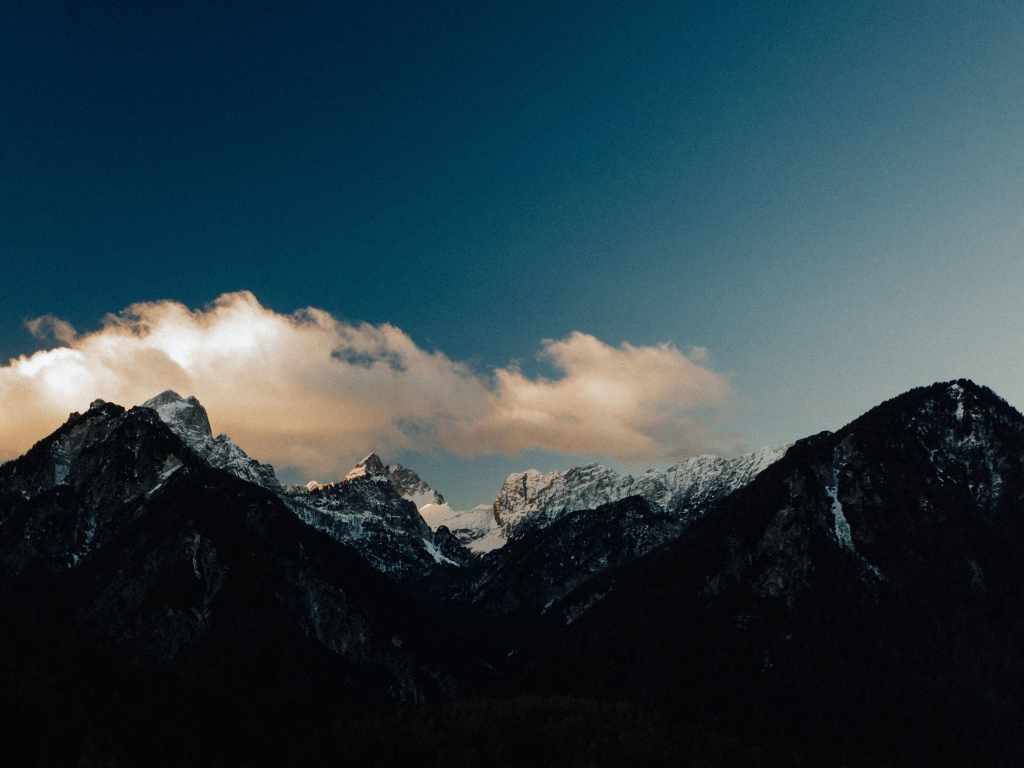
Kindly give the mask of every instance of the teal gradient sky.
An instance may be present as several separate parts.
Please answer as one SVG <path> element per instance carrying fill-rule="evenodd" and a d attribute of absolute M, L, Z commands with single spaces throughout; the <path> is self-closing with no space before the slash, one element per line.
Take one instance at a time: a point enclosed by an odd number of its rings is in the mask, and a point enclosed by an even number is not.
<path fill-rule="evenodd" d="M 197 308 L 228 291 L 251 290 L 266 307 L 285 313 L 313 305 L 345 319 L 395 323 L 421 346 L 486 369 L 520 359 L 527 374 L 547 371 L 535 358 L 542 340 L 583 331 L 608 344 L 706 346 L 714 370 L 729 374 L 740 404 L 725 428 L 743 434 L 751 449 L 837 428 L 878 402 L 913 386 L 964 376 L 990 386 L 1020 409 L 1024 401 L 1024 7 L 1017 3 L 906 2 L 792 3 L 451 3 L 441 10 L 418 4 L 284 3 L 34 3 L 12 0 L 0 20 L 0 359 L 46 346 L 27 332 L 23 321 L 52 312 L 84 332 L 135 301 L 172 299 Z M 491 499 L 507 472 L 532 466 L 548 470 L 596 457 L 531 453 L 460 460 L 446 454 L 385 456 L 412 465 L 459 507 Z"/>

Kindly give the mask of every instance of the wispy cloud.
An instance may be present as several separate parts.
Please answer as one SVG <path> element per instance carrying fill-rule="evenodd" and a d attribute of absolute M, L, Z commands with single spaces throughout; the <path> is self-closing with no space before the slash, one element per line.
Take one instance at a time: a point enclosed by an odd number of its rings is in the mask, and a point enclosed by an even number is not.
<path fill-rule="evenodd" d="M 215 430 L 224 431 L 259 459 L 322 474 L 336 472 L 361 452 L 446 449 L 460 455 L 517 452 L 530 449 L 609 456 L 626 462 L 672 460 L 696 453 L 735 450 L 735 439 L 715 430 L 733 397 L 727 378 L 707 367 L 706 350 L 684 352 L 671 345 L 614 347 L 584 333 L 542 342 L 540 354 L 559 375 L 551 379 L 526 376 L 514 365 L 482 373 L 437 351 L 427 352 L 395 326 L 345 322 L 313 307 L 286 316 L 263 307 L 251 293 L 241 292 L 223 295 L 207 308 L 193 311 L 173 301 L 134 304 L 117 316 L 107 316 L 100 331 L 79 335 L 68 323 L 48 315 L 28 323 L 36 336 L 51 336 L 65 345 L 12 360 L 0 370 L 0 458 L 11 458 L 59 425 L 71 410 L 83 410 L 95 397 L 132 406 L 167 388 L 198 397 L 208 409 Z"/>

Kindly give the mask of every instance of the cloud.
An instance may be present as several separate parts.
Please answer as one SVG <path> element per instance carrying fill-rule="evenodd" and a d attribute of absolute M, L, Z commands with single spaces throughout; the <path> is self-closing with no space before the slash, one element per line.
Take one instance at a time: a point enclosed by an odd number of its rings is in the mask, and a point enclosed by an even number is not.
<path fill-rule="evenodd" d="M 733 397 L 727 378 L 706 367 L 706 349 L 685 353 L 668 344 L 647 347 L 611 346 L 579 331 L 562 340 L 543 340 L 540 356 L 558 373 L 558 378 L 530 378 L 514 365 L 482 373 L 437 351 L 427 352 L 396 326 L 345 322 L 313 307 L 286 316 L 264 308 L 250 292 L 224 294 L 205 309 L 193 311 L 173 301 L 134 304 L 118 315 L 106 317 L 100 330 L 80 336 L 65 322 L 48 315 L 27 324 L 34 335 L 51 335 L 66 345 L 19 358 L 0 368 L 0 458 L 14 457 L 97 397 L 131 407 L 168 388 L 198 397 L 208 410 L 215 431 L 224 431 L 258 459 L 327 476 L 335 474 L 362 453 L 444 449 L 460 455 L 511 454 L 530 449 L 609 456 L 626 462 L 674 460 L 693 453 L 735 450 L 733 438 L 715 431 Z"/>
<path fill-rule="evenodd" d="M 25 326 L 34 337 L 41 339 L 53 338 L 66 344 L 73 342 L 77 336 L 77 332 L 69 323 L 50 314 L 26 321 Z"/>

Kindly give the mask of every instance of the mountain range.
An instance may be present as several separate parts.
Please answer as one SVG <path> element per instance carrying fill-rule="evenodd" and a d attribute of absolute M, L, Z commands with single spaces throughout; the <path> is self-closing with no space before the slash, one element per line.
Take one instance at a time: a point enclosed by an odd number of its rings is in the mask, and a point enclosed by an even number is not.
<path fill-rule="evenodd" d="M 336 481 L 282 487 L 271 467 L 250 457 L 226 435 L 213 436 L 202 404 L 169 391 L 132 410 L 98 400 L 20 457 L 0 466 L 0 745 L 5 764 L 162 765 L 350 764 L 355 765 L 1024 765 L 1024 417 L 988 389 L 962 379 L 919 388 L 881 404 L 842 429 L 735 458 L 700 456 L 632 478 L 598 465 L 509 475 L 492 504 L 458 512 L 412 470 L 370 455 Z"/>

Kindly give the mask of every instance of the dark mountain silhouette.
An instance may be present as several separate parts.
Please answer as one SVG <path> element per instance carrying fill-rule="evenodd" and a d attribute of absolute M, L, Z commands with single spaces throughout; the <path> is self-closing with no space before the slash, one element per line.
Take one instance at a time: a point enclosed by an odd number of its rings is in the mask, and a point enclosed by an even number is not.
<path fill-rule="evenodd" d="M 549 647 L 531 662 L 517 688 L 636 701 L 774 752 L 833 765 L 1022 764 L 1024 754 L 1024 418 L 987 389 L 962 381 L 915 390 L 884 404 L 834 434 L 825 433 L 799 442 L 782 459 L 692 527 L 686 538 L 640 562 L 602 590 L 608 594 L 563 632 L 549 634 Z"/>
<path fill-rule="evenodd" d="M 57 761 L 90 749 L 158 762 L 163 753 L 191 759 L 179 744 L 228 753 L 245 743 L 242 755 L 286 749 L 292 728 L 312 739 L 329 730 L 340 703 L 353 710 L 380 701 L 423 701 L 459 690 L 454 677 L 441 671 L 435 650 L 447 633 L 391 580 L 368 565 L 358 553 L 301 522 L 276 494 L 206 464 L 149 409 L 96 404 L 87 414 L 78 415 L 20 459 L 0 467 L 0 603 L 4 616 L 0 638 L 6 653 L 5 723 L 22 723 L 18 729 L 3 729 L 10 754 L 43 750 Z M 118 741 L 130 725 L 144 729 L 136 738 Z M 312 702 L 329 704 L 321 712 Z"/>
<path fill-rule="evenodd" d="M 153 409 L 97 404 L 0 470 L 0 749 L 4 765 L 259 765 L 986 765 L 1024 765 L 1024 417 L 990 391 L 965 380 L 916 389 L 881 405 L 837 432 L 807 437 L 739 489 L 682 518 L 634 495 L 591 510 L 567 510 L 545 526 L 528 526 L 486 557 L 472 558 L 446 530 L 432 533 L 380 473 L 290 496 L 247 478 L 249 457 L 214 465 L 218 452 L 192 449 Z M 295 499 L 313 499 L 319 518 L 297 509 Z"/>

